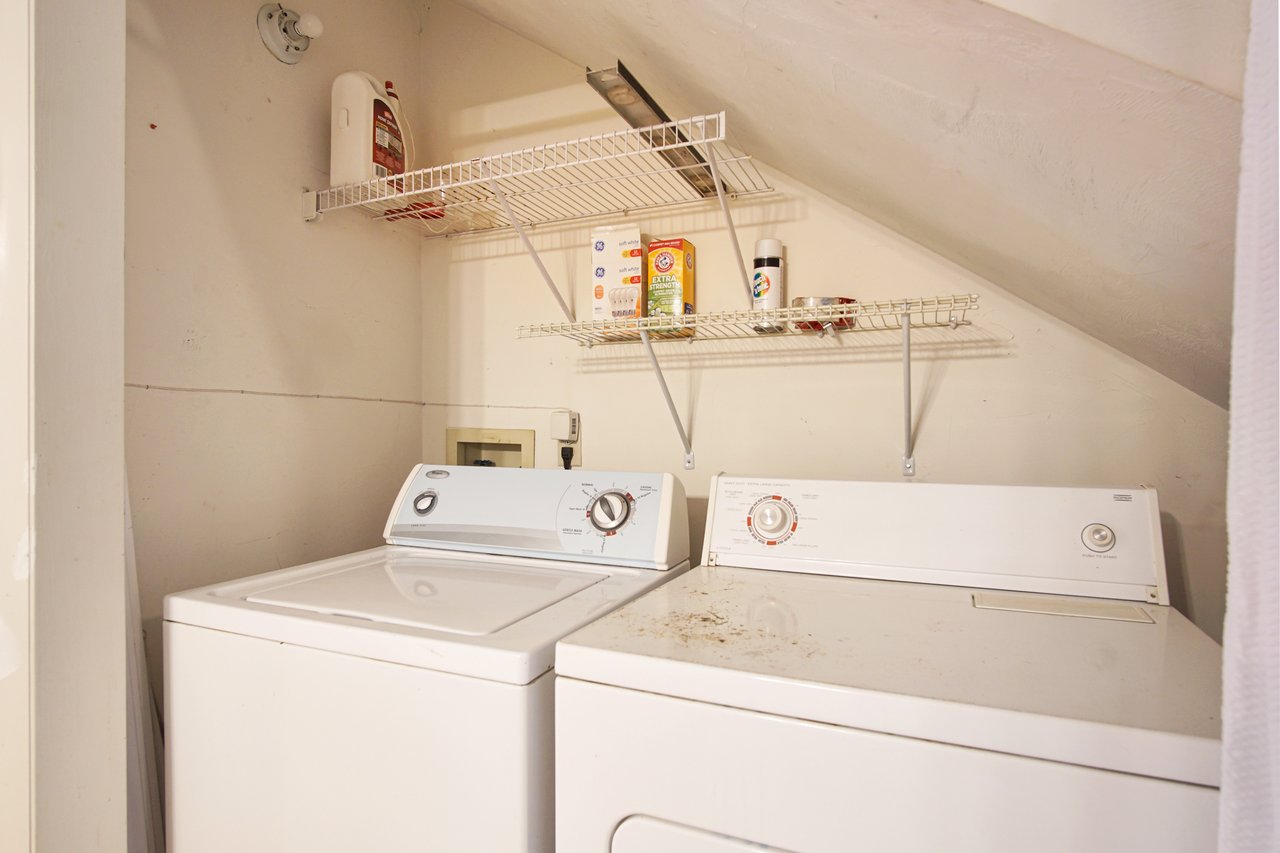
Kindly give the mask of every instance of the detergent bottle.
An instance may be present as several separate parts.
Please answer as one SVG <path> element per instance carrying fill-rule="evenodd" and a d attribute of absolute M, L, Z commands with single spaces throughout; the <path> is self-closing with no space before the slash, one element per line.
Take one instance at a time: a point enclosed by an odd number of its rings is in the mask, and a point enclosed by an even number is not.
<path fill-rule="evenodd" d="M 341 73 L 333 82 L 331 99 L 331 139 L 330 186 L 338 186 L 403 174 L 406 170 L 405 128 L 399 100 L 390 81 L 382 84 L 370 74 L 358 71 Z"/>

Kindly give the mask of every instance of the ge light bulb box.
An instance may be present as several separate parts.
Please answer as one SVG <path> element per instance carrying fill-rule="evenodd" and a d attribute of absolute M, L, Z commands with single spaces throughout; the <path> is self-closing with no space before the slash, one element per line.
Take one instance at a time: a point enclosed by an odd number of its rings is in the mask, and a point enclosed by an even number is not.
<path fill-rule="evenodd" d="M 628 319 L 643 316 L 644 278 L 644 253 L 639 225 L 618 225 L 594 229 L 592 233 L 592 319 Z"/>

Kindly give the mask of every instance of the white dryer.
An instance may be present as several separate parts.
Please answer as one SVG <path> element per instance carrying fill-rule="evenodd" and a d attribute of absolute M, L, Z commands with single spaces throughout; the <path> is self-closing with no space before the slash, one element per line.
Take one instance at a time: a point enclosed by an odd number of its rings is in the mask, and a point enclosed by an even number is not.
<path fill-rule="evenodd" d="M 1150 490 L 962 486 L 841 482 L 719 476 L 712 484 L 703 565 L 560 641 L 557 653 L 557 853 L 730 853 L 765 851 L 1204 851 L 1215 849 L 1220 753 L 1220 647 L 1169 605 L 1156 495 Z"/>
<path fill-rule="evenodd" d="M 171 853 L 351 853 L 355 851 L 550 851 L 553 846 L 553 658 L 556 639 L 688 569 L 687 507 L 681 484 L 670 475 L 428 466 L 414 468 L 395 502 L 384 534 L 387 546 L 169 596 L 165 601 L 167 847 Z"/>

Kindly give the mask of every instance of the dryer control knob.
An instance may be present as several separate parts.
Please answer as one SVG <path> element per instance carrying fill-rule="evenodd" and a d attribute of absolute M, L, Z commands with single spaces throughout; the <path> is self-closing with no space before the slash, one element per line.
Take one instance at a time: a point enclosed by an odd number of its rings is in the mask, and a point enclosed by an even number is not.
<path fill-rule="evenodd" d="M 615 532 L 625 525 L 629 518 L 631 510 L 631 501 L 630 496 L 623 492 L 615 490 L 603 492 L 595 497 L 588 508 L 587 514 L 592 525 L 599 531 L 605 533 L 611 533 Z"/>
<path fill-rule="evenodd" d="M 757 533 L 768 539 L 777 539 L 790 530 L 795 520 L 794 515 L 789 505 L 779 500 L 765 500 L 754 508 L 750 516 L 750 523 Z"/>
<path fill-rule="evenodd" d="M 1111 550 L 1116 543 L 1116 537 L 1112 529 L 1101 523 L 1087 525 L 1082 532 L 1082 540 L 1085 546 L 1094 552 L 1105 552 Z"/>

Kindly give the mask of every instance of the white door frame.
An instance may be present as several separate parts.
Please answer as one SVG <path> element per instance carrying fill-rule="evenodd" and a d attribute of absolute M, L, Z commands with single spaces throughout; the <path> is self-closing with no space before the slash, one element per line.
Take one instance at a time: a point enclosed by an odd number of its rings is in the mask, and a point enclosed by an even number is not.
<path fill-rule="evenodd" d="M 31 693 L 29 548 L 31 519 L 29 495 L 30 419 L 29 307 L 31 298 L 30 223 L 31 130 L 30 113 L 30 20 L 27 0 L 4 0 L 0 8 L 0 117 L 0 227 L 0 850 L 24 850 L 29 847 L 31 826 Z"/>
<path fill-rule="evenodd" d="M 126 847 L 125 676 L 123 505 L 123 301 L 125 0 L 0 0 L 0 242 L 0 466 L 0 613 L 16 627 L 18 668 L 0 683 L 0 743 L 0 785 L 0 849 L 116 853 Z"/>

